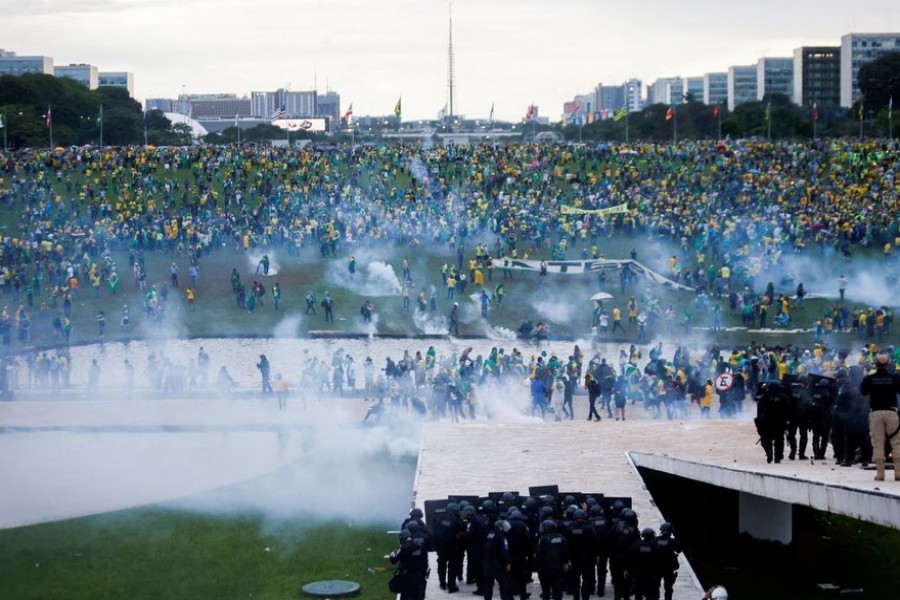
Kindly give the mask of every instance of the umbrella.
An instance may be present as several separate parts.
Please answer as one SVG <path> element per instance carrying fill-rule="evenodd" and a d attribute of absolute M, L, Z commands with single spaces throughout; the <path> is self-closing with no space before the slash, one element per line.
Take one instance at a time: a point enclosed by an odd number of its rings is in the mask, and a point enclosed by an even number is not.
<path fill-rule="evenodd" d="M 591 297 L 591 301 L 599 301 L 613 299 L 613 297 L 611 294 L 604 292 L 598 292 Z"/>

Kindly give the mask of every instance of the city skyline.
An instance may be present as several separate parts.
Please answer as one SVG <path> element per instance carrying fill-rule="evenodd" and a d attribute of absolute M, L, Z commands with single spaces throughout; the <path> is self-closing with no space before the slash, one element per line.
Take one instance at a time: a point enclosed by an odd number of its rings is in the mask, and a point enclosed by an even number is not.
<path fill-rule="evenodd" d="M 6 7 L 0 29 L 3 48 L 22 54 L 53 56 L 56 66 L 86 62 L 107 70 L 132 71 L 135 75 L 135 98 L 176 97 L 180 94 L 230 92 L 244 97 L 252 91 L 282 88 L 340 92 L 343 107 L 353 103 L 355 115 L 391 114 L 398 98 L 403 96 L 403 120 L 432 119 L 448 100 L 447 81 L 448 3 L 419 0 L 390 0 L 377 4 L 360 0 L 261 0 L 251 5 L 233 0 L 72 0 L 64 5 L 52 0 L 35 0 Z M 659 77 L 694 76 L 756 62 L 761 57 L 791 56 L 795 47 L 814 45 L 839 45 L 841 35 L 853 32 L 900 31 L 900 5 L 886 0 L 864 0 L 854 3 L 827 3 L 803 0 L 789 4 L 763 0 L 750 7 L 723 6 L 697 0 L 687 0 L 676 7 L 658 0 L 646 0 L 636 7 L 577 0 L 552 5 L 534 0 L 454 0 L 453 5 L 455 68 L 454 112 L 473 118 L 487 118 L 493 104 L 496 120 L 520 120 L 532 103 L 554 121 L 574 94 L 587 92 L 599 83 L 616 86 L 632 76 L 649 83 Z"/>

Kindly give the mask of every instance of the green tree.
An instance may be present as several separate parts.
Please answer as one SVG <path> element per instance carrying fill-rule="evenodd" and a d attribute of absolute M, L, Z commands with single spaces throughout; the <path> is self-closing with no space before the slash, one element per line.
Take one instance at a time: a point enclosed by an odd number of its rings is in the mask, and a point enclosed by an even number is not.
<path fill-rule="evenodd" d="M 866 109 L 877 112 L 887 106 L 891 98 L 896 102 L 900 102 L 900 52 L 889 52 L 875 60 L 865 64 L 858 71 L 858 85 L 863 96 Z"/>

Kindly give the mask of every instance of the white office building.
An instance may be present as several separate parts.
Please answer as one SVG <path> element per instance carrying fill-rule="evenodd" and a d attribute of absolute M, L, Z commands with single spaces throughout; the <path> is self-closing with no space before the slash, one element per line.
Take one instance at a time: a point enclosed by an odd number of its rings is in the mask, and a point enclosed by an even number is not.
<path fill-rule="evenodd" d="M 729 111 L 733 111 L 735 107 L 743 103 L 757 100 L 757 65 L 749 65 L 747 66 L 735 66 L 729 67 L 727 80 L 728 92 L 727 103 Z"/>
<path fill-rule="evenodd" d="M 99 73 L 97 67 L 89 64 L 72 64 L 54 67 L 54 76 L 60 78 L 68 78 L 73 79 L 84 85 L 89 89 L 94 90 L 99 86 Z"/>
<path fill-rule="evenodd" d="M 660 78 L 648 87 L 647 98 L 648 105 L 659 104 L 672 105 L 681 104 L 683 100 L 684 80 L 680 77 L 676 77 Z"/>
<path fill-rule="evenodd" d="M 761 101 L 768 94 L 783 94 L 789 98 L 793 97 L 794 57 L 765 57 L 759 59 L 757 63 L 757 88 L 756 99 Z"/>
<path fill-rule="evenodd" d="M 860 95 L 858 80 L 859 69 L 865 64 L 872 61 L 889 52 L 900 51 L 900 33 L 876 33 L 860 34 L 853 33 L 842 36 L 841 41 L 841 51 L 840 55 L 841 65 L 840 81 L 841 81 L 840 103 L 842 107 L 851 107 Z"/>
<path fill-rule="evenodd" d="M 717 104 L 722 105 L 726 105 L 728 100 L 728 72 L 710 72 L 703 75 L 703 94 L 702 98 L 704 103 L 711 106 Z"/>
<path fill-rule="evenodd" d="M 16 76 L 28 73 L 37 73 L 51 75 L 54 73 L 53 59 L 46 56 L 19 56 L 14 52 L 0 49 L 0 75 L 12 75 Z"/>
<path fill-rule="evenodd" d="M 133 73 L 129 72 L 99 72 L 99 86 L 121 87 L 126 89 L 131 97 L 134 97 L 134 80 Z"/>
<path fill-rule="evenodd" d="M 632 78 L 623 83 L 623 88 L 625 95 L 625 105 L 629 112 L 639 111 L 643 109 L 642 90 L 642 81 L 636 78 Z"/>
<path fill-rule="evenodd" d="M 704 77 L 689 77 L 684 79 L 683 98 L 690 94 L 695 102 L 704 102 Z"/>

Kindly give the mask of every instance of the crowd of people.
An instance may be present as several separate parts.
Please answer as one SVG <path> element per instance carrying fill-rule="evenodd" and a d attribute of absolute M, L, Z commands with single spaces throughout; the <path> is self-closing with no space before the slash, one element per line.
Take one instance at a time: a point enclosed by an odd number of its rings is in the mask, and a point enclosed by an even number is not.
<path fill-rule="evenodd" d="M 638 514 L 622 499 L 604 504 L 590 495 L 577 499 L 571 495 L 558 499 L 553 496 L 521 497 L 506 492 L 499 500 L 485 499 L 478 505 L 465 500 L 450 502 L 425 521 L 422 510 L 414 507 L 401 526 L 399 548 L 386 557 L 397 566 L 391 589 L 403 600 L 423 600 L 430 571 L 427 554 L 435 552 L 438 586 L 450 593 L 459 592 L 462 582 L 474 587 L 472 594 L 492 600 L 495 586 L 502 600 L 526 600 L 531 594 L 528 590 L 536 573 L 542 600 L 562 600 L 564 593 L 581 600 L 606 594 L 608 574 L 615 599 L 660 600 L 672 600 L 681 549 L 669 522 L 660 523 L 658 535 L 652 528 L 639 529 Z"/>
<path fill-rule="evenodd" d="M 61 312 L 67 296 L 115 293 L 127 277 L 117 252 L 129 252 L 129 266 L 151 316 L 164 314 L 166 289 L 146 283 L 162 281 L 177 289 L 179 269 L 191 272 L 191 285 L 180 284 L 193 301 L 200 262 L 205 254 L 229 246 L 243 252 L 280 250 L 292 255 L 311 245 L 324 257 L 350 256 L 356 248 L 385 244 L 458 256 L 457 272 L 444 274 L 449 295 L 455 291 L 478 240 L 484 243 L 484 257 L 600 257 L 599 243 L 610 236 L 642 234 L 667 239 L 680 249 L 662 269 L 675 280 L 696 289 L 701 296 L 731 296 L 731 307 L 765 324 L 760 306 L 781 308 L 776 296 L 755 288 L 755 279 L 791 253 L 838 249 L 848 257 L 859 246 L 877 246 L 891 257 L 900 235 L 895 177 L 900 156 L 894 143 L 836 141 L 808 143 L 745 141 L 728 143 L 686 142 L 677 146 L 641 144 L 579 148 L 529 145 L 424 148 L 399 146 L 342 148 L 328 150 L 197 146 L 185 148 L 81 148 L 0 152 L 0 202 L 8 211 L 0 249 L 0 285 L 10 306 L 0 318 L 0 333 L 6 343 L 14 327 L 26 339 L 32 312 L 41 309 L 59 314 L 61 333 L 72 316 Z M 172 272 L 148 274 L 143 255 L 154 251 L 173 255 Z M 610 215 L 563 214 L 563 206 L 589 211 L 627 204 L 627 211 Z M 243 285 L 243 306 L 249 309 L 267 294 Z M 823 329 L 840 320 L 843 307 L 836 304 L 822 319 Z M 675 315 L 676 325 L 701 316 Z M 491 300 L 502 303 L 495 288 Z"/>

